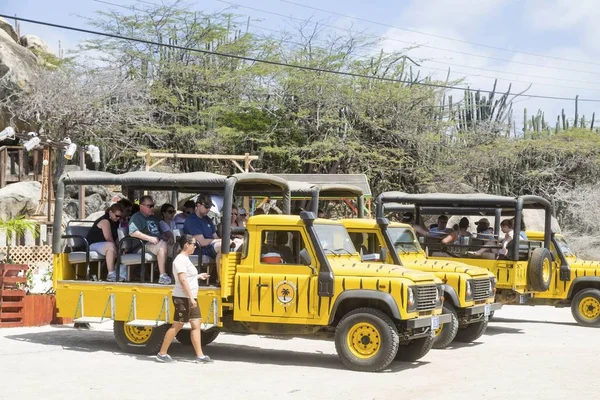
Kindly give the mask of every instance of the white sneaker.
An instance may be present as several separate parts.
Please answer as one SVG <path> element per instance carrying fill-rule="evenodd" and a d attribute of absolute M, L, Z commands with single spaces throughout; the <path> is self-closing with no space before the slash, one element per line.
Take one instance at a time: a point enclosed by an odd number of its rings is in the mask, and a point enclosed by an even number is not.
<path fill-rule="evenodd" d="M 172 281 L 168 274 L 161 274 L 159 278 L 159 279 L 158 283 L 161 284 L 168 285 L 172 283 Z"/>
<path fill-rule="evenodd" d="M 112 271 L 108 273 L 106 279 L 107 282 L 115 282 L 116 280 L 116 272 L 114 271 Z"/>

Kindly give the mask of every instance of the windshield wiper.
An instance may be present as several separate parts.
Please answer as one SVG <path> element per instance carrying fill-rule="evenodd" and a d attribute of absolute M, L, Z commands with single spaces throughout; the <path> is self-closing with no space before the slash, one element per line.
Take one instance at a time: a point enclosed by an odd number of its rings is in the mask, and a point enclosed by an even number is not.
<path fill-rule="evenodd" d="M 339 248 L 334 250 L 337 254 L 338 251 L 342 251 L 342 250 L 346 252 L 347 254 L 352 255 L 354 254 L 352 253 L 346 249 L 344 248 Z"/>

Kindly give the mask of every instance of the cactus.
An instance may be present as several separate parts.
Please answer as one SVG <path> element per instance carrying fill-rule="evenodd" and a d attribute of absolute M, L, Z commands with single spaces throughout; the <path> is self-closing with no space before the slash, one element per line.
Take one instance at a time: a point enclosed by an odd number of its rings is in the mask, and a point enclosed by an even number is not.
<path fill-rule="evenodd" d="M 568 121 L 566 120 L 566 116 L 563 108 L 561 112 L 562 122 L 563 126 L 563 130 L 567 130 L 568 128 Z"/>
<path fill-rule="evenodd" d="M 527 108 L 524 108 L 524 112 L 523 129 L 523 133 L 526 134 L 527 132 L 527 126 L 528 122 L 527 113 Z"/>
<path fill-rule="evenodd" d="M 593 131 L 594 129 L 595 116 L 595 112 L 593 112 L 591 123 L 591 125 L 590 130 Z"/>
<path fill-rule="evenodd" d="M 581 119 L 581 123 L 580 127 L 583 128 L 587 127 L 586 126 L 585 115 L 582 115 Z"/>

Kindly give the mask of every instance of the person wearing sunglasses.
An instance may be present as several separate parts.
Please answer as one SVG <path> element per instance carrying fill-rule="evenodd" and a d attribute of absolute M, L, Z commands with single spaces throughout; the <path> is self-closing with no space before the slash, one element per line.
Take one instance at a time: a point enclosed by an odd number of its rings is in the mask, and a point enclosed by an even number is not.
<path fill-rule="evenodd" d="M 211 197 L 207 194 L 199 194 L 196 200 L 196 206 L 194 212 L 186 219 L 183 230 L 184 233 L 192 235 L 196 240 L 199 245 L 194 254 L 205 256 L 215 260 L 217 265 L 217 279 L 220 279 L 219 268 L 221 241 L 217 234 L 216 227 L 212 220 L 207 216 L 213 205 Z"/>
<path fill-rule="evenodd" d="M 187 217 L 193 213 L 194 213 L 195 207 L 195 203 L 193 200 L 189 200 L 184 203 L 184 204 L 182 208 L 182 213 L 176 214 L 173 219 L 176 227 L 176 229 L 183 229 L 183 226 Z"/>
<path fill-rule="evenodd" d="M 168 203 L 166 203 L 161 206 L 161 214 L 160 227 L 163 235 L 167 237 L 168 247 L 168 253 L 169 257 L 173 258 L 173 245 L 175 242 L 175 237 L 174 232 L 177 228 L 174 219 L 175 214 L 175 210 L 174 206 Z"/>
<path fill-rule="evenodd" d="M 144 245 L 146 251 L 155 255 L 157 259 L 160 274 L 158 284 L 171 284 L 172 280 L 166 272 L 166 263 L 168 251 L 168 236 L 161 230 L 159 220 L 154 216 L 153 211 L 155 205 L 151 196 L 141 196 L 139 201 L 140 211 L 136 213 L 131 217 L 129 225 L 129 236 L 140 239 L 145 242 Z"/>
<path fill-rule="evenodd" d="M 116 281 L 115 263 L 117 256 L 117 248 L 116 244 L 118 240 L 117 232 L 122 217 L 125 211 L 123 205 L 116 203 L 110 206 L 105 214 L 96 220 L 90 229 L 86 238 L 89 244 L 89 251 L 104 255 L 108 270 L 107 281 L 112 282 Z M 120 279 L 122 281 L 126 280 L 126 268 L 121 268 Z"/>
<path fill-rule="evenodd" d="M 189 322 L 191 327 L 190 336 L 193 347 L 196 354 L 196 363 L 207 363 L 212 362 L 211 358 L 203 353 L 201 343 L 201 331 L 200 327 L 201 319 L 201 315 L 197 300 L 199 287 L 198 283 L 198 279 L 207 280 L 210 276 L 206 273 L 198 273 L 196 266 L 194 266 L 189 257 L 195 252 L 196 244 L 196 239 L 192 236 L 186 234 L 179 238 L 179 243 L 181 250 L 173 262 L 173 272 L 175 279 L 175 285 L 172 292 L 172 301 L 175 309 L 173 323 L 170 328 L 165 334 L 161 348 L 156 357 L 157 361 L 166 363 L 175 361 L 167 352 L 172 342 L 182 328 L 184 324 Z"/>

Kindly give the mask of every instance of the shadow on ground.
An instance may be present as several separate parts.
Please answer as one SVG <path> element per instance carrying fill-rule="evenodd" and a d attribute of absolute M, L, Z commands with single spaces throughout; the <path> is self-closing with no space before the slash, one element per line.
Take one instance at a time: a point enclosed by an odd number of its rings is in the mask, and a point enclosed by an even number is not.
<path fill-rule="evenodd" d="M 532 320 L 522 319 L 518 319 L 504 318 L 494 317 L 493 323 L 499 322 L 497 323 L 521 323 L 544 324 L 557 325 L 572 326 L 578 326 L 577 322 L 566 322 L 550 321 Z M 493 325 L 489 325 L 488 327 L 488 328 Z"/>
<path fill-rule="evenodd" d="M 489 335 L 491 336 L 503 334 L 523 334 L 525 333 L 522 329 L 503 326 L 493 325 L 489 325 L 484 333 L 484 335 Z"/>
<path fill-rule="evenodd" d="M 300 366 L 343 370 L 347 369 L 335 354 L 326 354 L 319 352 L 312 353 L 299 351 L 272 349 L 255 346 L 220 343 L 216 341 L 203 349 L 205 353 L 216 361 L 244 362 L 254 364 L 278 365 L 283 366 Z M 59 346 L 68 351 L 77 351 L 89 353 L 104 351 L 135 358 L 144 361 L 157 362 L 153 355 L 138 355 L 123 353 L 119 348 L 111 331 L 102 331 L 68 328 L 61 327 L 49 332 L 29 333 L 5 336 L 6 339 L 30 343 L 52 346 Z M 168 353 L 178 360 L 192 362 L 194 358 L 192 346 L 183 345 L 174 341 Z M 396 372 L 416 368 L 428 362 L 393 362 L 384 372 Z"/>

